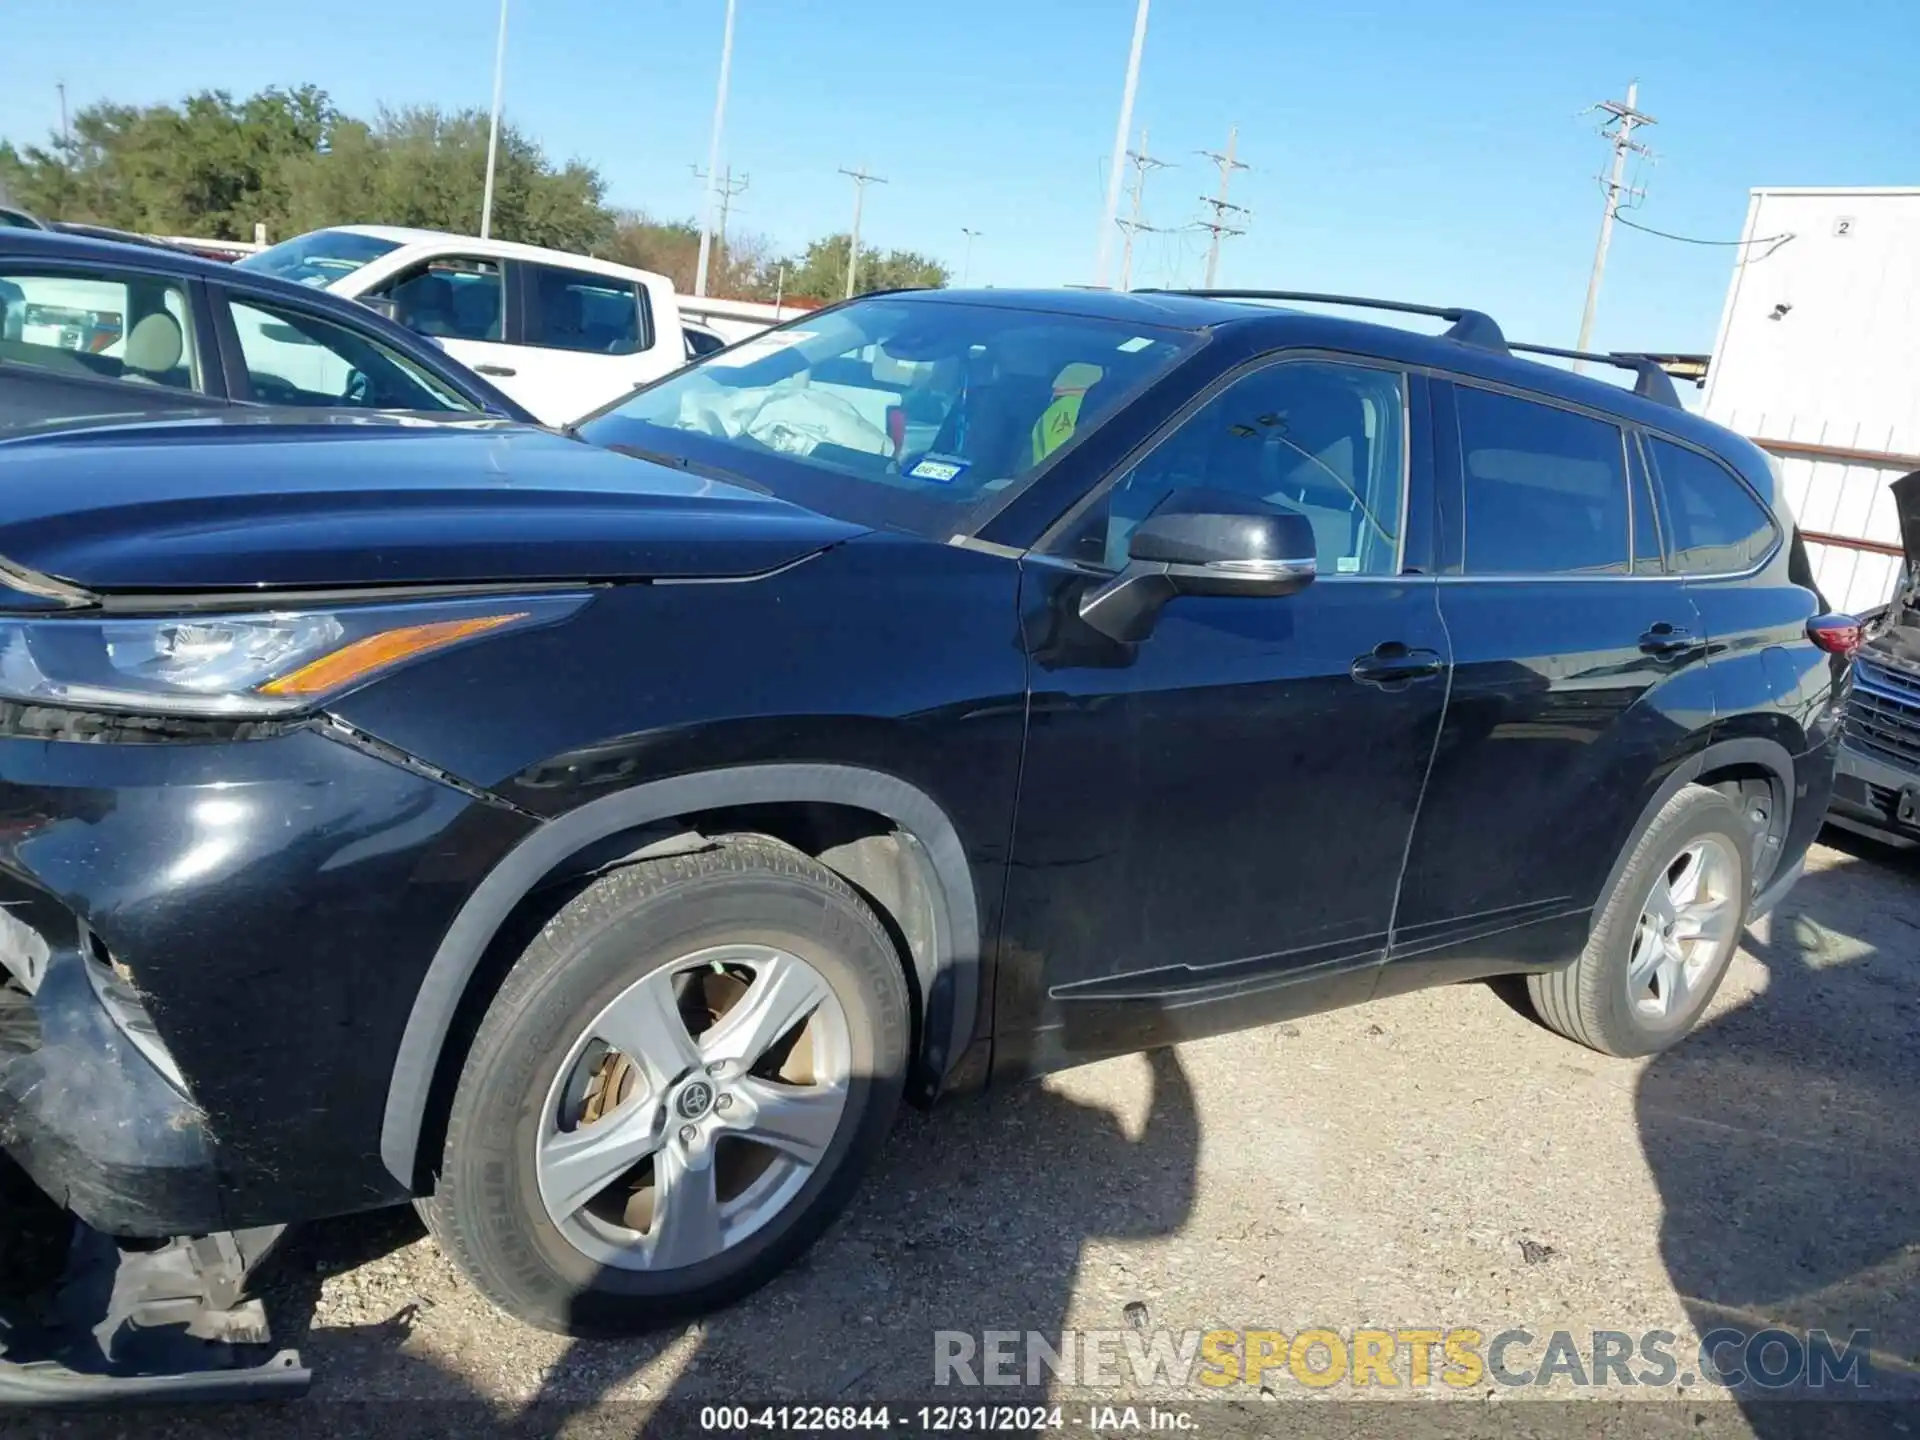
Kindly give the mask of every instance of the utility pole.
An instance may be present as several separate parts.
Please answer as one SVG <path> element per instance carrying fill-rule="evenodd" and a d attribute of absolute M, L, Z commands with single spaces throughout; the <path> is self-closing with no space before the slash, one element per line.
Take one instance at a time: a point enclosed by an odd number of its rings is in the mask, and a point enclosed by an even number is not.
<path fill-rule="evenodd" d="M 508 0 L 500 0 L 494 83 L 480 229 L 480 239 L 489 238 L 495 185 L 496 162 L 503 93 L 504 61 L 507 30 Z"/>
<path fill-rule="evenodd" d="M 1629 85 L 1625 102 L 1607 101 L 1591 107 L 1608 115 L 1599 132 L 1611 142 L 1612 154 L 1609 175 L 1605 182 L 1606 198 L 1602 223 L 1575 349 L 1588 350 L 1614 221 L 1623 195 L 1630 195 L 1624 184 L 1625 162 L 1629 152 L 1646 155 L 1652 152 L 1631 138 L 1636 126 L 1658 123 L 1653 118 L 1637 111 L 1637 81 Z M 1576 372 L 1584 368 L 1584 362 L 1575 361 Z"/>
<path fill-rule="evenodd" d="M 59 99 L 63 148 L 71 150 L 71 137 L 65 81 L 60 81 L 55 83 Z"/>
<path fill-rule="evenodd" d="M 845 296 L 849 299 L 854 295 L 860 254 L 860 230 L 865 187 L 870 183 L 889 183 L 886 179 L 869 173 L 863 167 L 857 171 L 843 168 L 838 172 L 851 178 L 855 183 L 855 198 L 851 232 Z"/>
<path fill-rule="evenodd" d="M 1108 187 L 1101 221 L 1095 278 L 1095 287 L 1106 288 L 1108 284 L 1111 238 L 1117 220 L 1127 138 L 1131 131 L 1131 123 L 1147 26 L 1150 0 L 1138 0 L 1122 103 L 1108 170 Z"/>
<path fill-rule="evenodd" d="M 1223 236 L 1237 236 L 1245 233 L 1245 225 L 1235 226 L 1226 223 L 1229 214 L 1245 217 L 1251 214 L 1245 207 L 1229 204 L 1227 199 L 1232 171 L 1251 168 L 1235 158 L 1237 143 L 1237 125 L 1230 129 L 1229 139 L 1224 154 L 1206 151 L 1198 152 L 1219 166 L 1220 176 L 1217 198 L 1202 197 L 1202 202 L 1212 208 L 1212 220 L 1201 222 L 1201 227 L 1212 232 L 1205 269 L 1204 287 L 1211 288 L 1215 285 L 1221 240 Z"/>
<path fill-rule="evenodd" d="M 963 289 L 967 284 L 970 273 L 970 263 L 973 244 L 982 232 L 976 229 L 962 226 L 961 231 L 966 238 L 962 270 L 960 278 L 960 285 Z"/>
<path fill-rule="evenodd" d="M 725 251 L 729 217 L 733 200 L 749 187 L 750 176 L 744 174 L 736 181 L 732 175 L 730 165 L 723 167 L 718 185 L 709 184 L 708 195 L 718 197 L 718 218 L 714 246 L 721 265 L 725 265 Z M 711 182 L 712 176 L 696 166 L 691 168 L 696 179 Z M 701 294 L 705 293 L 704 280 L 700 289 Z"/>
<path fill-rule="evenodd" d="M 704 210 L 695 281 L 695 296 L 706 295 L 716 204 L 715 180 L 720 167 L 720 156 L 726 104 L 728 94 L 737 0 L 727 0 L 720 71 L 712 125 L 706 175 L 708 182 L 707 203 Z"/>
<path fill-rule="evenodd" d="M 1130 217 L 1124 221 L 1118 222 L 1125 235 L 1120 268 L 1119 289 L 1125 292 L 1130 286 L 1134 236 L 1141 231 L 1154 232 L 1161 228 L 1146 224 L 1141 219 L 1144 184 L 1149 170 L 1168 167 L 1168 163 L 1152 157 L 1148 151 L 1148 134 L 1143 126 L 1139 150 L 1126 152 L 1126 159 L 1134 166 L 1135 174 L 1131 195 Z"/>

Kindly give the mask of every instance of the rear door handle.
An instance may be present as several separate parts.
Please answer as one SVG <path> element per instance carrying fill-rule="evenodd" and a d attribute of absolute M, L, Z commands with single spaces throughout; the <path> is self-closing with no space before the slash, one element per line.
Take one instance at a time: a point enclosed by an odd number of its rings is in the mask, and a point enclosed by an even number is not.
<path fill-rule="evenodd" d="M 485 364 L 478 364 L 474 368 L 478 374 L 500 377 L 514 377 L 517 373 L 516 369 L 509 367 Z"/>
<path fill-rule="evenodd" d="M 1400 688 L 1407 684 L 1437 676 L 1443 671 L 1444 663 L 1439 653 L 1429 649 L 1411 649 L 1400 642 L 1383 642 L 1372 651 L 1355 659 L 1350 666 L 1350 675 L 1356 682 L 1386 688 Z"/>
<path fill-rule="evenodd" d="M 1661 622 L 1654 625 L 1640 637 L 1639 648 L 1648 655 L 1663 656 L 1674 655 L 1697 648 L 1697 642 L 1687 629 Z"/>

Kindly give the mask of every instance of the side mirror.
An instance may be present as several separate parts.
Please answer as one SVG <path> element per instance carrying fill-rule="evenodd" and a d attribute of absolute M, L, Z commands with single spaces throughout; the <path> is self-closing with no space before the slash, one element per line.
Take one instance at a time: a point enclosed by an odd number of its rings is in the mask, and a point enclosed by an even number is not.
<path fill-rule="evenodd" d="M 388 319 L 397 321 L 397 305 L 390 296 L 367 295 L 356 297 L 359 303 Z"/>
<path fill-rule="evenodd" d="M 1078 606 L 1081 620 L 1117 641 L 1134 642 L 1147 637 L 1161 608 L 1177 595 L 1279 597 L 1294 594 L 1312 581 L 1317 571 L 1315 534 L 1306 516 L 1231 492 L 1188 488 L 1170 493 L 1139 526 L 1129 541 L 1129 564 L 1111 580 L 1086 593 Z"/>

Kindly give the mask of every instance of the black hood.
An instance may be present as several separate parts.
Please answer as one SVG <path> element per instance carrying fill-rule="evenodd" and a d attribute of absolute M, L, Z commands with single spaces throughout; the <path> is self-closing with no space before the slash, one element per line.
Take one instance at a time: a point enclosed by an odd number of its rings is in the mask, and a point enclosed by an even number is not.
<path fill-rule="evenodd" d="M 18 566 L 99 592 L 313 588 L 450 583 L 734 577 L 766 572 L 861 532 L 858 528 L 738 485 L 600 449 L 544 430 L 504 422 L 408 423 L 302 419 L 254 413 L 42 434 L 0 442 L 0 557 Z"/>

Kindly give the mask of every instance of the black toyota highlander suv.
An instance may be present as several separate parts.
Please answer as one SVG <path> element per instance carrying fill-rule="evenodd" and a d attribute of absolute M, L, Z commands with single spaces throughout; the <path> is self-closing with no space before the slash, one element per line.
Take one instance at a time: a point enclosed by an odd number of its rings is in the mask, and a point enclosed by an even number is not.
<path fill-rule="evenodd" d="M 1301 308 L 1299 295 L 884 293 L 805 317 L 665 379 L 563 435 L 484 418 L 441 425 L 260 415 L 144 423 L 0 443 L 0 954 L 6 961 L 0 1137 L 41 1186 L 97 1228 L 123 1236 L 222 1231 L 417 1200 L 444 1249 L 494 1302 L 538 1326 L 613 1333 L 727 1301 L 786 1266 L 844 1204 L 900 1102 L 1447 982 L 1520 972 L 1544 1023 L 1609 1055 L 1645 1055 L 1678 1041 L 1709 1003 L 1748 922 L 1791 886 L 1829 798 L 1851 622 L 1823 616 L 1767 461 L 1748 442 L 1686 413 L 1647 362 L 1630 390 L 1517 356 L 1485 315 L 1442 310 L 1439 336 Z"/>

